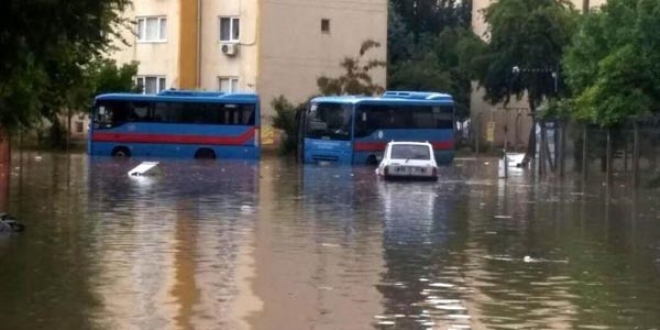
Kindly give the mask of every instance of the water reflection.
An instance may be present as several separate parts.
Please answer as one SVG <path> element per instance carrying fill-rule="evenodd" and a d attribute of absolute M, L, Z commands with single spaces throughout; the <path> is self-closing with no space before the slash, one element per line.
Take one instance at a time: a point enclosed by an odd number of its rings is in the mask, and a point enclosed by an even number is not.
<path fill-rule="evenodd" d="M 580 181 L 543 179 L 518 173 L 505 181 L 497 179 L 496 163 L 468 158 L 443 169 L 438 183 L 390 183 L 377 180 L 371 168 L 299 166 L 286 160 L 265 159 L 260 162 L 199 162 L 166 160 L 161 163 L 161 176 L 133 178 L 126 173 L 139 162 L 70 155 L 28 153 L 14 161 L 10 171 L 9 210 L 29 225 L 26 234 L 0 237 L 0 318 L 4 329 L 63 327 L 69 329 L 429 329 L 497 329 L 520 328 L 543 329 L 651 329 L 660 324 L 660 210 L 656 193 L 626 188 L 606 190 L 599 184 L 583 187 Z"/>
<path fill-rule="evenodd" d="M 254 210 L 258 204 L 258 164 L 241 162 L 209 163 L 179 162 L 162 162 L 159 166 L 161 174 L 154 177 L 129 177 L 126 173 L 137 163 L 91 158 L 90 163 L 90 177 L 91 214 L 97 214 L 94 234 L 97 238 L 92 247 L 100 274 L 95 279 L 96 294 L 101 297 L 103 308 L 98 314 L 100 322 L 108 326 L 122 319 L 133 327 L 166 329 L 229 328 L 226 317 L 237 290 L 234 281 L 236 262 L 242 246 L 249 243 L 244 236 L 253 229 L 255 218 Z"/>

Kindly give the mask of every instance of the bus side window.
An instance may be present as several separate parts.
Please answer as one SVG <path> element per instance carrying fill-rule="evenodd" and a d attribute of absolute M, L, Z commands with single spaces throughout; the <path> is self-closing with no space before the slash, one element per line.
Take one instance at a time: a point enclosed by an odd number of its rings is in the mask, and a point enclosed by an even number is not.
<path fill-rule="evenodd" d="M 168 117 L 168 111 L 167 104 L 162 102 L 155 103 L 154 110 L 153 121 L 156 122 L 165 122 Z"/>
<path fill-rule="evenodd" d="M 149 103 L 145 102 L 134 102 L 130 105 L 132 106 L 130 117 L 130 121 L 141 122 L 143 122 L 150 121 L 149 110 Z"/>
<path fill-rule="evenodd" d="M 230 120 L 231 116 L 231 110 L 226 108 L 223 108 L 223 119 L 222 123 L 226 125 L 230 125 L 231 124 Z"/>

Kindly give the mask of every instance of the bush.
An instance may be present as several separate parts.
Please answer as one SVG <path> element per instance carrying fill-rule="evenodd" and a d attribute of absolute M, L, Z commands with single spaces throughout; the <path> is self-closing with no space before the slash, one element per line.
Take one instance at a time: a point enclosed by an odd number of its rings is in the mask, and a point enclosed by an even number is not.
<path fill-rule="evenodd" d="M 298 104 L 297 106 L 293 104 L 282 95 L 280 95 L 271 101 L 271 105 L 275 111 L 275 116 L 273 120 L 273 127 L 284 132 L 285 136 L 281 141 L 280 150 L 281 154 L 288 154 L 294 152 L 297 146 L 297 128 L 298 124 L 296 120 L 296 112 L 299 110 L 304 109 L 305 103 Z"/>

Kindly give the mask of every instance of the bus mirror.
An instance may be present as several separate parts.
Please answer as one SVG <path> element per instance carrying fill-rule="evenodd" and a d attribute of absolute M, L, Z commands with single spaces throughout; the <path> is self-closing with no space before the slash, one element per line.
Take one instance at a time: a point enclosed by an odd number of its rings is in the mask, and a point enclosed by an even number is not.
<path fill-rule="evenodd" d="M 365 122 L 367 121 L 367 116 L 366 112 L 362 112 L 362 121 Z"/>

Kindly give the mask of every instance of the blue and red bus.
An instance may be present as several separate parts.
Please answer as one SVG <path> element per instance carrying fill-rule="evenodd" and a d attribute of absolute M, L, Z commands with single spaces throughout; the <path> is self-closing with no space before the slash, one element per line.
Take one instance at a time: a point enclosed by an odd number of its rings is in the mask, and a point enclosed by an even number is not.
<path fill-rule="evenodd" d="M 305 163 L 317 163 L 324 162 L 342 164 L 360 164 L 375 165 L 381 160 L 387 143 L 391 141 L 427 141 L 433 145 L 437 162 L 441 164 L 450 164 L 454 157 L 454 142 L 455 134 L 453 98 L 449 94 L 428 92 L 388 91 L 381 96 L 375 97 L 342 96 L 312 98 L 305 110 L 297 113 L 298 127 L 298 157 Z"/>
<path fill-rule="evenodd" d="M 259 132 L 260 116 L 259 97 L 252 93 L 232 93 L 174 90 L 166 90 L 157 94 L 117 93 L 96 96 L 91 116 L 91 123 L 89 131 L 88 154 L 122 157 L 166 157 L 215 159 L 220 158 L 239 158 L 256 159 L 260 155 Z"/>

